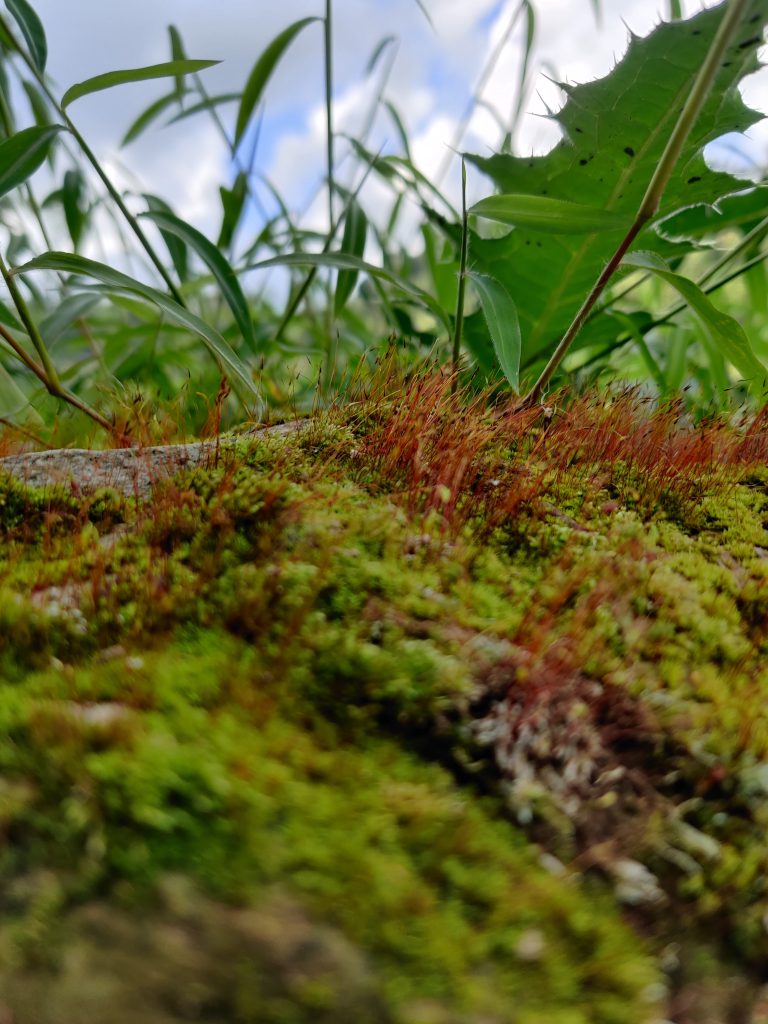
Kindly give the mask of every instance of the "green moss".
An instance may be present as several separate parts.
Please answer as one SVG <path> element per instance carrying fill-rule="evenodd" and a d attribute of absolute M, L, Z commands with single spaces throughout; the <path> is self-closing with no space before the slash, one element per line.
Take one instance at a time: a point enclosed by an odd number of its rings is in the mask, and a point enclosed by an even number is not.
<path fill-rule="evenodd" d="M 354 458 L 365 427 L 354 432 L 333 424 L 295 438 L 244 442 L 221 468 L 185 473 L 156 488 L 151 505 L 137 508 L 106 494 L 80 503 L 3 484 L 0 523 L 0 822 L 11 839 L 0 855 L 0 875 L 10 886 L 39 871 L 55 879 L 56 900 L 18 899 L 4 938 L 26 964 L 38 956 L 65 977 L 56 937 L 89 901 L 105 898 L 144 906 L 170 872 L 187 874 L 209 897 L 255 909 L 282 891 L 311 919 L 326 924 L 369 963 L 384 1021 L 645 1022 L 660 991 L 658 959 L 684 920 L 692 951 L 725 938 L 746 972 L 767 953 L 765 766 L 768 755 L 766 489 L 760 473 L 717 492 L 701 487 L 668 501 L 636 494 L 641 481 L 617 470 L 609 484 L 582 464 L 558 473 L 510 521 L 485 522 L 482 506 L 452 522 Z M 313 1019 L 326 990 L 313 980 L 305 1000 L 287 991 L 241 1017 L 283 1024 Z M 636 902 L 637 933 L 622 920 L 626 900 Z M 552 852 L 573 864 L 562 877 L 541 865 L 553 868 Z"/>

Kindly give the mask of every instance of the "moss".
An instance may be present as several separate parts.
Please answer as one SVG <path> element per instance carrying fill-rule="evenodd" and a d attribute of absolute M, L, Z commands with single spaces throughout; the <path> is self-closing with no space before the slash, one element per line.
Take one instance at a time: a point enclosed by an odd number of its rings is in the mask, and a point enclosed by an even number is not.
<path fill-rule="evenodd" d="M 637 470 L 586 465 L 583 451 L 543 474 L 517 501 L 526 446 L 486 448 L 463 493 L 442 482 L 438 442 L 426 450 L 416 483 L 402 464 L 388 466 L 379 436 L 387 417 L 360 418 L 352 430 L 334 421 L 294 438 L 242 442 L 227 466 L 185 473 L 156 488 L 150 505 L 136 507 L 105 494 L 79 503 L 4 485 L 0 537 L 0 822 L 9 841 L 0 856 L 3 882 L 24 892 L 24 878 L 51 877 L 55 899 L 16 898 L 2 940 L 27 969 L 68 979 L 65 932 L 82 936 L 87 906 L 149 906 L 170 873 L 191 877 L 208 915 L 227 902 L 258 913 L 282 892 L 303 921 L 316 922 L 354 950 L 381 1021 L 645 1022 L 664 991 L 663 952 L 685 922 L 691 951 L 685 984 L 696 974 L 696 949 L 735 956 L 745 977 L 767 952 L 765 765 L 768 752 L 765 479 L 757 469 L 717 489 L 707 481 L 643 495 Z M 302 997 L 287 975 L 272 988 L 264 981 L 244 990 L 240 1019 L 288 1024 L 313 1019 L 325 998 L 341 1021 L 350 1011 L 315 977 Z M 158 927 L 177 922 L 176 911 L 158 910 Z M 445 457 L 455 475 L 464 464 L 452 448 Z M 0 979 L 15 992 L 18 973 Z M 637 932 L 623 920 L 630 903 Z"/>

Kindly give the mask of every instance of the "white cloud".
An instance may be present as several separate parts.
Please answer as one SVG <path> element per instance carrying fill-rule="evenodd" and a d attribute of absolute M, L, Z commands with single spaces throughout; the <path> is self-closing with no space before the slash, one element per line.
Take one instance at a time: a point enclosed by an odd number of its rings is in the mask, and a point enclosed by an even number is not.
<path fill-rule="evenodd" d="M 397 60 L 386 91 L 404 119 L 419 167 L 430 176 L 440 171 L 476 76 L 508 23 L 518 0 L 425 0 L 437 29 L 432 32 L 414 0 L 336 0 L 334 23 L 337 128 L 355 130 L 363 118 L 384 63 L 378 65 L 374 81 L 364 82 L 365 65 L 376 44 L 389 33 L 398 36 Z M 110 68 L 167 60 L 166 24 L 178 24 L 191 56 L 221 58 L 222 65 L 205 73 L 204 79 L 212 94 L 241 87 L 256 57 L 279 30 L 298 18 L 323 12 L 320 0 L 284 0 L 279 4 L 239 0 L 137 0 L 128 5 L 99 0 L 34 0 L 50 36 L 50 70 L 62 87 Z M 79 102 L 71 111 L 100 156 L 117 156 L 133 168 L 147 189 L 165 196 L 181 214 L 206 229 L 218 220 L 218 186 L 226 178 L 226 153 L 209 120 L 188 120 L 172 130 L 153 130 L 122 153 L 117 141 L 137 112 L 163 92 L 162 82 L 120 88 Z M 557 128 L 540 115 L 561 104 L 561 92 L 540 73 L 545 67 L 564 80 L 582 81 L 605 75 L 627 47 L 627 25 L 638 34 L 646 33 L 667 9 L 667 0 L 603 0 L 603 25 L 598 32 L 589 0 L 535 0 L 539 41 L 534 58 L 536 73 L 516 140 L 520 152 L 543 152 L 557 140 Z M 269 88 L 261 165 L 295 210 L 303 208 L 324 173 L 324 132 L 321 29 L 311 24 L 287 54 Z M 521 51 L 522 23 L 486 88 L 485 99 L 505 118 L 514 110 Z M 483 152 L 498 142 L 499 129 L 488 110 L 480 108 L 474 114 L 463 144 Z M 766 163 L 768 129 L 764 123 L 750 132 L 750 140 L 742 144 L 751 159 Z M 371 145 L 397 142 L 392 124 L 379 118 Z M 765 103 L 765 74 L 746 88 L 754 104 Z M 321 200 L 309 209 L 307 223 L 322 227 L 325 206 Z M 444 184 L 456 201 L 458 176 L 455 163 Z M 685 0 L 686 15 L 715 1 Z M 382 202 L 385 192 L 377 185 L 376 202 Z"/>

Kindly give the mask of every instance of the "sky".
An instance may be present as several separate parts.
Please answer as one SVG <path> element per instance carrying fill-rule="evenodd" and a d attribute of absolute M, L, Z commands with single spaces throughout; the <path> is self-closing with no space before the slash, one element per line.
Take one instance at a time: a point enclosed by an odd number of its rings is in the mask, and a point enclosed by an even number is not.
<path fill-rule="evenodd" d="M 431 28 L 415 0 L 334 0 L 334 92 L 338 131 L 354 133 L 364 119 L 376 82 L 366 78 L 366 64 L 379 41 L 395 35 L 396 54 L 386 93 L 405 121 L 417 166 L 432 180 L 440 178 L 450 196 L 458 196 L 458 162 L 450 157 L 458 123 L 483 66 L 509 24 L 519 0 L 423 0 L 435 27 Z M 62 91 L 73 83 L 108 70 L 152 64 L 169 59 L 167 25 L 178 26 L 190 57 L 220 60 L 221 64 L 203 73 L 211 95 L 241 89 L 256 58 L 276 34 L 296 19 L 324 13 L 323 0 L 130 0 L 33 0 L 49 37 L 49 72 Z M 139 140 L 121 149 L 119 140 L 137 113 L 165 91 L 164 82 L 125 86 L 77 101 L 69 112 L 94 149 L 124 185 L 164 196 L 179 214 L 203 230 L 214 231 L 219 219 L 218 186 L 233 174 L 223 142 L 208 118 L 198 117 L 167 128 L 153 128 Z M 517 145 L 520 152 L 543 153 L 558 139 L 556 128 L 540 115 L 562 103 L 562 92 L 546 76 L 579 83 L 605 75 L 627 47 L 628 29 L 645 35 L 667 11 L 667 0 L 603 0 L 602 25 L 596 26 L 591 0 L 534 0 L 538 17 L 532 88 L 525 98 Z M 291 209 L 304 211 L 305 223 L 322 228 L 325 210 L 317 191 L 324 165 L 322 26 L 313 23 L 296 39 L 269 85 L 257 167 L 278 187 Z M 523 26 L 521 19 L 484 91 L 484 99 L 506 117 L 514 107 L 522 48 Z M 753 128 L 737 153 L 721 146 L 716 158 L 738 172 L 768 162 L 768 120 Z M 499 129 L 488 109 L 478 108 L 459 147 L 485 153 L 499 141 Z M 768 110 L 768 81 L 763 71 L 748 81 L 745 96 L 751 105 Z M 379 120 L 370 139 L 373 146 L 395 146 L 392 124 Z M 689 15 L 713 3 L 685 0 L 684 13 Z M 472 180 L 470 189 L 480 195 L 489 188 L 482 180 Z M 377 184 L 370 181 L 367 198 L 375 204 Z M 223 108 L 231 125 L 236 107 Z"/>

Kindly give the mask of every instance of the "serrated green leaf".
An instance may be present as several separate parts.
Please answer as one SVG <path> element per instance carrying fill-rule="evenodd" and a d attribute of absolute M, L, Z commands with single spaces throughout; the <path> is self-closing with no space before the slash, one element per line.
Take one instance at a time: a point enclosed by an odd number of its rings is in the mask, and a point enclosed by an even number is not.
<path fill-rule="evenodd" d="M 173 214 L 155 209 L 139 216 L 150 219 L 162 230 L 177 237 L 198 254 L 214 276 L 248 347 L 255 352 L 257 345 L 253 325 L 248 304 L 234 270 L 216 246 L 195 228 Z"/>
<path fill-rule="evenodd" d="M 672 286 L 688 304 L 717 349 L 742 375 L 745 380 L 752 382 L 763 382 L 768 375 L 768 371 L 757 358 L 752 350 L 748 337 L 737 320 L 716 308 L 697 284 L 683 275 L 671 271 L 664 261 L 652 253 L 636 252 L 628 255 L 623 261 L 625 265 L 650 271 Z"/>
<path fill-rule="evenodd" d="M 356 200 L 351 199 L 347 207 L 344 231 L 341 246 L 341 252 L 357 258 L 362 258 L 364 253 L 367 235 L 368 223 L 366 215 Z M 358 278 L 358 272 L 354 270 L 343 270 L 338 271 L 336 287 L 334 297 L 334 314 L 338 317 L 344 308 L 353 291 Z"/>
<path fill-rule="evenodd" d="M 713 206 L 697 206 L 685 209 L 658 224 L 656 230 L 664 238 L 674 241 L 700 241 L 728 228 L 738 228 L 747 232 L 768 216 L 768 186 L 763 185 L 756 188 L 723 198 Z"/>
<path fill-rule="evenodd" d="M 499 364 L 509 384 L 516 393 L 519 389 L 519 378 L 521 347 L 521 338 L 518 315 L 515 305 L 506 289 L 498 282 L 484 275 L 471 271 L 468 275 L 474 286 L 480 301 L 481 309 L 484 316 Z"/>
<path fill-rule="evenodd" d="M 23 35 L 33 62 L 40 73 L 44 73 L 47 60 L 47 41 L 41 20 L 27 0 L 5 0 L 6 6 L 16 21 Z"/>
<path fill-rule="evenodd" d="M 221 62 L 214 60 L 186 60 L 167 62 L 146 67 L 113 71 L 96 76 L 74 85 L 66 91 L 61 101 L 61 105 L 64 109 L 76 100 L 88 95 L 120 85 L 193 73 L 216 65 Z"/>
<path fill-rule="evenodd" d="M 58 125 L 37 126 L 22 130 L 0 144 L 0 196 L 4 195 L 24 182 L 42 165 L 58 133 L 64 129 Z"/>
<path fill-rule="evenodd" d="M 308 17 L 293 23 L 275 37 L 258 57 L 250 73 L 244 89 L 240 107 L 237 114 L 234 146 L 238 146 L 246 130 L 252 114 L 263 94 L 265 88 L 276 66 L 297 35 L 308 25 L 323 20 L 318 17 Z"/>
<path fill-rule="evenodd" d="M 160 309 L 171 322 L 188 330 L 199 337 L 216 361 L 222 373 L 226 375 L 243 405 L 247 408 L 258 401 L 259 396 L 247 368 L 222 336 L 213 328 L 197 316 L 177 303 L 165 293 L 101 263 L 76 255 L 58 252 L 47 252 L 16 269 L 15 274 L 23 274 L 36 270 L 50 270 L 62 273 L 90 277 L 104 284 L 107 288 L 136 295 L 152 303 Z"/>
<path fill-rule="evenodd" d="M 599 231 L 627 230 L 631 222 L 631 216 L 623 216 L 598 208 L 587 207 L 580 203 L 529 195 L 498 194 L 484 199 L 472 206 L 468 212 L 477 217 L 517 227 L 523 227 L 542 232 L 558 234 L 587 234 Z"/>
<path fill-rule="evenodd" d="M 647 38 L 632 38 L 626 55 L 606 78 L 578 86 L 562 84 L 568 100 L 556 116 L 564 137 L 547 155 L 524 158 L 501 154 L 466 158 L 491 177 L 501 193 L 530 195 L 581 204 L 633 219 L 722 18 L 723 4 L 685 20 L 658 26 Z M 554 234 L 520 227 L 499 240 L 472 236 L 471 247 L 475 269 L 503 283 L 518 308 L 523 339 L 522 363 L 530 363 L 549 354 L 561 338 L 616 247 L 616 236 L 600 232 L 587 236 Z M 758 67 L 756 53 L 761 37 L 758 24 L 768 19 L 768 0 L 750 0 L 743 25 L 731 46 L 664 193 L 658 219 L 695 204 L 711 204 L 752 184 L 709 168 L 703 157 L 703 146 L 728 133 L 744 131 L 762 116 L 746 107 L 736 86 Z M 651 226 L 639 234 L 634 246 L 655 251 L 663 241 Z"/>

